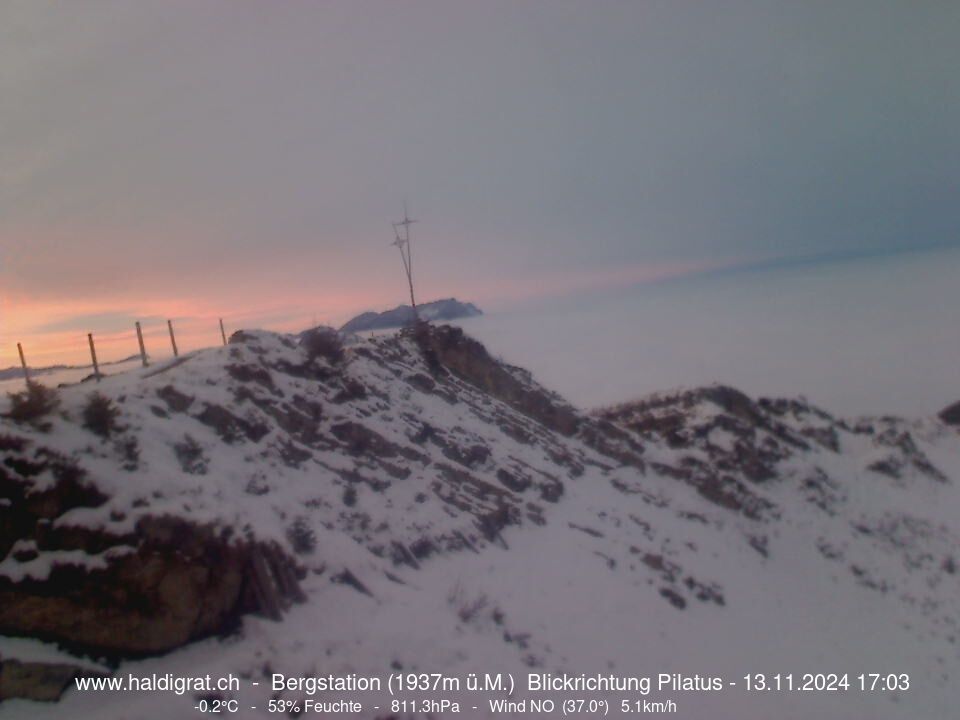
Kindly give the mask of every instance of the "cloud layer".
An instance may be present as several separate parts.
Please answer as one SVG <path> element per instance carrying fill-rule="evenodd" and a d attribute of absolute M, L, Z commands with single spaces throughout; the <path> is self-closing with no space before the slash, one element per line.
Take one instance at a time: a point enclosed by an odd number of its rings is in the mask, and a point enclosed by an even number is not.
<path fill-rule="evenodd" d="M 959 5 L 858 0 L 844 3 L 734 2 L 719 4 L 661 2 L 293 3 L 160 0 L 151 2 L 7 3 L 0 11 L 0 94 L 5 99 L 0 141 L 0 276 L 4 354 L 11 338 L 83 313 L 253 315 L 287 309 L 287 320 L 340 319 L 354 311 L 403 299 L 403 280 L 387 242 L 404 199 L 423 221 L 416 229 L 418 277 L 425 295 L 461 294 L 490 305 L 529 295 L 558 278 L 596 277 L 626 268 L 697 267 L 833 251 L 868 251 L 956 242 L 960 211 L 955 199 L 960 173 Z M 49 310 L 69 304 L 79 308 L 57 316 Z"/>

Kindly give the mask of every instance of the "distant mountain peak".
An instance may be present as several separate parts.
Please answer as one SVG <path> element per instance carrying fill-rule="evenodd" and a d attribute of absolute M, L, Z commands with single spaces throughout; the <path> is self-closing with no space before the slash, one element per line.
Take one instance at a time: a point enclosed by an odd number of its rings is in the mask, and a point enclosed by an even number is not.
<path fill-rule="evenodd" d="M 401 304 L 395 308 L 381 313 L 373 312 L 365 312 L 353 318 L 340 328 L 341 332 L 356 332 L 403 327 L 411 323 L 414 317 L 414 313 L 411 305 Z M 445 298 L 418 305 L 417 309 L 421 319 L 432 321 L 444 321 L 481 315 L 482 311 L 474 304 L 461 302 L 454 298 Z"/>

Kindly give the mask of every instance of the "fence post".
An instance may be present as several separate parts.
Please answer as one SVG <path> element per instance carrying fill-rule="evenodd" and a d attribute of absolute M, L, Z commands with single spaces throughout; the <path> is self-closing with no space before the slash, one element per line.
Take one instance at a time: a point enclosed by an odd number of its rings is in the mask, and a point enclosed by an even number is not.
<path fill-rule="evenodd" d="M 173 351 L 174 357 L 178 357 L 178 350 L 176 342 L 173 328 L 172 321 L 168 319 L 168 328 Z"/>
<path fill-rule="evenodd" d="M 223 345 L 226 346 L 227 344 L 227 339 L 225 333 L 224 326 L 222 318 L 220 318 L 219 323 L 222 339 Z"/>
<path fill-rule="evenodd" d="M 139 347 L 143 368 L 148 366 L 147 354 L 145 350 L 145 346 L 142 333 L 141 325 L 139 321 L 136 321 L 135 323 Z"/>
<path fill-rule="evenodd" d="M 101 377 L 97 360 L 94 343 L 93 337 L 92 333 L 88 333 L 88 338 L 95 377 L 98 383 L 100 381 Z"/>
<path fill-rule="evenodd" d="M 25 381 L 29 386 L 30 380 L 29 371 L 25 359 L 24 354 L 21 343 L 18 342 L 17 345 L 19 355 L 23 371 Z"/>

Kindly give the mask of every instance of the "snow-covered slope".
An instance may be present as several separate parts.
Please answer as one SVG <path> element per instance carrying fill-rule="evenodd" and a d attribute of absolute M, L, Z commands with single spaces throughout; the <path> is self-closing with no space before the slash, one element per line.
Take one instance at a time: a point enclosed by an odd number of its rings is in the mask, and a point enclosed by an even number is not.
<path fill-rule="evenodd" d="M 197 352 L 172 363 L 63 389 L 45 427 L 3 422 L 0 530 L 0 630 L 41 639 L 0 640 L 0 658 L 41 662 L 100 662 L 103 672 L 237 675 L 267 685 L 270 673 L 387 675 L 400 669 L 453 674 L 553 672 L 646 675 L 664 672 L 718 676 L 739 683 L 722 691 L 673 694 L 683 718 L 949 718 L 958 659 L 960 434 L 937 419 L 840 421 L 802 401 L 756 401 L 723 386 L 665 394 L 587 416 L 519 370 L 496 360 L 457 329 L 441 327 L 355 341 L 343 350 L 325 331 L 295 337 L 263 332 L 238 333 L 227 347 Z M 69 692 L 55 706 L 12 699 L 0 711 L 14 717 L 171 717 L 191 714 L 195 697 Z M 910 673 L 908 692 L 747 693 L 741 680 L 746 673 L 872 673 Z M 112 637 L 58 621 L 49 597 L 69 598 L 77 617 L 104 623 L 88 579 L 120 609 Z M 92 391 L 110 398 L 120 412 L 103 435 L 83 426 Z M 243 716 L 264 717 L 268 692 L 246 685 L 236 694 Z M 163 590 L 165 577 L 199 600 L 213 594 L 217 601 L 197 613 Z M 126 581 L 152 604 L 149 618 L 114 591 Z M 489 715 L 489 706 L 463 690 L 442 696 L 462 701 L 467 716 Z M 164 647 L 165 632 L 143 644 L 155 616 L 180 634 Z M 386 695 L 378 711 L 367 701 L 362 717 L 390 716 Z M 155 576 L 134 571 L 148 558 L 157 563 Z"/>

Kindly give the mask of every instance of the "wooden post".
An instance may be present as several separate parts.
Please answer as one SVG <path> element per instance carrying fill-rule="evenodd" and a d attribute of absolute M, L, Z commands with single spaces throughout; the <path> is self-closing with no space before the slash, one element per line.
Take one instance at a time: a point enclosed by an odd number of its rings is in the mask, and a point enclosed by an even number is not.
<path fill-rule="evenodd" d="M 219 319 L 219 324 L 221 332 L 222 340 L 224 346 L 228 345 L 227 344 L 227 339 L 225 333 L 224 326 L 222 318 Z"/>
<path fill-rule="evenodd" d="M 176 342 L 173 328 L 171 320 L 168 320 L 168 328 L 173 351 L 174 357 L 178 357 L 178 350 Z"/>
<path fill-rule="evenodd" d="M 21 343 L 18 342 L 17 345 L 19 355 L 23 371 L 25 381 L 29 386 L 30 380 L 29 371 L 25 359 L 24 354 Z"/>
<path fill-rule="evenodd" d="M 145 350 L 145 346 L 142 333 L 141 325 L 139 321 L 136 321 L 135 323 L 139 347 L 143 368 L 148 366 L 147 354 Z"/>
<path fill-rule="evenodd" d="M 100 373 L 96 355 L 94 342 L 92 333 L 88 333 L 88 338 L 92 361 L 96 380 L 99 382 L 101 378 L 101 374 Z"/>

